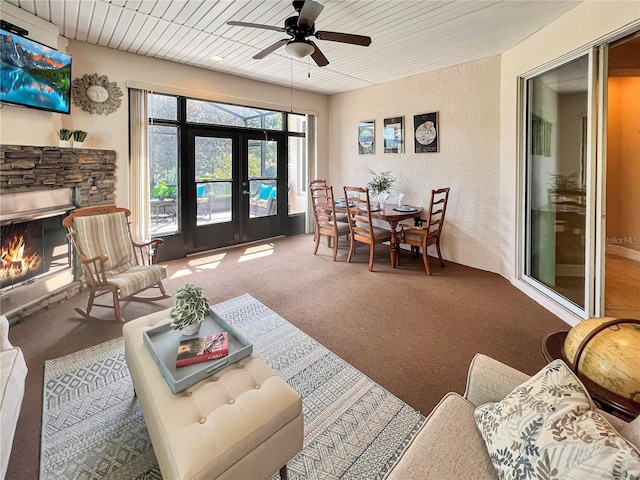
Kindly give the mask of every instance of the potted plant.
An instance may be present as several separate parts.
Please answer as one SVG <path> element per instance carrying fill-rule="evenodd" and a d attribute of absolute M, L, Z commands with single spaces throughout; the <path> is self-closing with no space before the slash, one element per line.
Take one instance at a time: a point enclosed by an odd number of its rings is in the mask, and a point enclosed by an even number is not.
<path fill-rule="evenodd" d="M 154 188 L 153 192 L 155 197 L 156 197 L 160 200 L 164 200 L 167 195 L 169 192 L 169 188 L 164 180 L 160 180 L 156 185 Z"/>
<path fill-rule="evenodd" d="M 373 179 L 367 183 L 367 187 L 370 191 L 373 197 L 378 203 L 380 207 L 384 209 L 384 205 L 390 194 L 390 190 L 395 182 L 397 177 L 392 176 L 390 171 L 384 171 L 377 173 L 369 169 L 368 172 L 373 175 Z"/>
<path fill-rule="evenodd" d="M 68 129 L 63 128 L 58 131 L 59 142 L 59 146 L 62 147 L 69 147 L 69 142 L 72 136 L 72 131 Z"/>
<path fill-rule="evenodd" d="M 81 148 L 83 147 L 83 143 L 87 136 L 87 132 L 80 130 L 75 130 L 74 132 L 73 130 L 74 147 L 77 148 Z"/>
<path fill-rule="evenodd" d="M 184 335 L 193 335 L 197 333 L 206 314 L 209 310 L 209 299 L 204 296 L 201 287 L 188 283 L 177 290 L 174 299 L 174 306 L 170 312 L 170 316 L 173 320 L 170 326 L 175 330 L 181 330 Z"/>

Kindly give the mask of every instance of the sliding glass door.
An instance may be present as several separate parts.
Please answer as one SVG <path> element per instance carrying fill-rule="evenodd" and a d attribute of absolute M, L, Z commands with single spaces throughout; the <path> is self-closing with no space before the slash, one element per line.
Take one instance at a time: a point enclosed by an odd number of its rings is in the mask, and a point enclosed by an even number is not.
<path fill-rule="evenodd" d="M 530 77 L 524 80 L 524 212 L 524 279 L 576 313 L 583 315 L 592 308 L 593 301 L 594 238 L 595 190 L 593 184 L 595 169 L 594 126 L 597 120 L 594 105 L 594 53 L 590 52 L 556 67 Z"/>

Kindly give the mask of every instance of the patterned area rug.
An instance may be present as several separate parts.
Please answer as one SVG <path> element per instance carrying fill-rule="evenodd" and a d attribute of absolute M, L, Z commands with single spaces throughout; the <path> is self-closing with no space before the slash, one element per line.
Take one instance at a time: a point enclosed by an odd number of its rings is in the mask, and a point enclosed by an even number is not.
<path fill-rule="evenodd" d="M 254 351 L 300 394 L 303 400 L 304 428 L 304 448 L 288 465 L 289 479 L 382 479 L 424 422 L 423 416 L 248 294 L 213 306 L 216 313 L 237 328 L 254 346 Z M 46 362 L 41 463 L 41 479 L 162 479 L 140 410 L 133 396 L 133 388 L 124 357 L 124 341 L 120 338 L 64 357 Z"/>

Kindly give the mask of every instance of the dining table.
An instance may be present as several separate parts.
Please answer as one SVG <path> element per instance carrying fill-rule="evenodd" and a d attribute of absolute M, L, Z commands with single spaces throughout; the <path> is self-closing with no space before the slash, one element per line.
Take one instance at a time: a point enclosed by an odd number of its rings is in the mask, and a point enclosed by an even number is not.
<path fill-rule="evenodd" d="M 417 218 L 419 218 L 423 211 L 423 207 L 414 206 L 412 210 L 404 211 L 400 210 L 397 205 L 389 204 L 385 204 L 384 208 L 379 208 L 378 210 L 372 209 L 370 213 L 372 219 L 382 220 L 388 223 L 390 227 L 391 236 L 390 245 L 390 262 L 393 269 L 398 265 L 399 247 L 398 234 L 397 227 L 400 221 Z M 342 204 L 336 203 L 335 208 L 336 213 L 347 213 L 346 205 Z"/>

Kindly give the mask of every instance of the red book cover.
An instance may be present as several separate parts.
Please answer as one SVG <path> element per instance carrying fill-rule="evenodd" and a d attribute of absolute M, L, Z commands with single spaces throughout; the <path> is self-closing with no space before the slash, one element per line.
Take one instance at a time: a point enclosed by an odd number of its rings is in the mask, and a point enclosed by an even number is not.
<path fill-rule="evenodd" d="M 222 332 L 222 333 L 210 335 L 203 337 L 182 340 L 179 345 L 176 363 L 176 367 L 182 367 L 193 364 L 222 358 L 228 355 L 228 332 Z"/>

